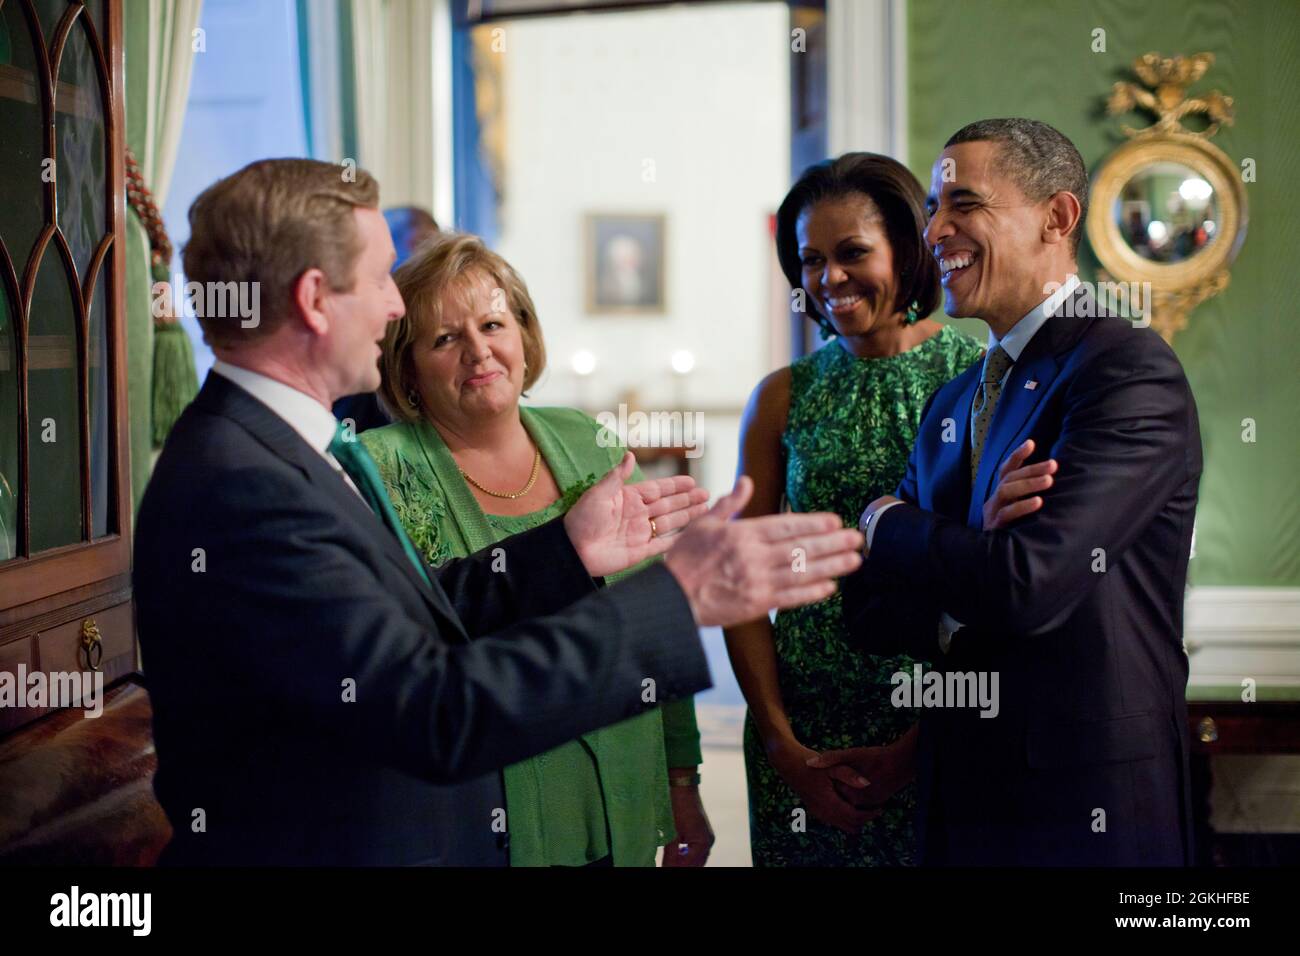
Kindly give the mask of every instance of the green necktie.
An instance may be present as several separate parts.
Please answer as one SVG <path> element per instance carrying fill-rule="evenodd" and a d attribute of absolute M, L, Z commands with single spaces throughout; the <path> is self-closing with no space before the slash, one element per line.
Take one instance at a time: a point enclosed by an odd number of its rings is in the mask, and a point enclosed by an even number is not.
<path fill-rule="evenodd" d="M 328 449 L 351 479 L 366 502 L 397 538 L 407 556 L 427 583 L 431 583 L 419 554 L 396 516 L 375 463 L 362 444 L 351 431 L 340 422 Z"/>
<path fill-rule="evenodd" d="M 996 344 L 986 357 L 980 389 L 975 396 L 971 424 L 971 448 L 970 469 L 972 486 L 978 474 L 985 441 L 994 412 L 1002 390 L 1002 381 L 1008 370 L 1014 363 L 1006 351 Z"/>

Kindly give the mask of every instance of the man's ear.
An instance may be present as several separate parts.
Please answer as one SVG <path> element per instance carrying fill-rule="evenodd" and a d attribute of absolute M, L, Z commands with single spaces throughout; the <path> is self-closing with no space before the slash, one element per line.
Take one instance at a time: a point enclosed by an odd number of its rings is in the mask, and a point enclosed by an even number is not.
<path fill-rule="evenodd" d="M 1051 244 L 1067 241 L 1068 237 L 1084 226 L 1080 221 L 1082 208 L 1078 198 L 1071 192 L 1062 190 L 1052 195 L 1047 201 L 1047 215 L 1042 234 L 1044 241 Z"/>
<path fill-rule="evenodd" d="M 323 334 L 328 331 L 329 321 L 324 309 L 325 299 L 331 291 L 325 275 L 321 269 L 313 267 L 303 272 L 297 279 L 292 288 L 292 303 L 298 317 L 315 334 Z"/>

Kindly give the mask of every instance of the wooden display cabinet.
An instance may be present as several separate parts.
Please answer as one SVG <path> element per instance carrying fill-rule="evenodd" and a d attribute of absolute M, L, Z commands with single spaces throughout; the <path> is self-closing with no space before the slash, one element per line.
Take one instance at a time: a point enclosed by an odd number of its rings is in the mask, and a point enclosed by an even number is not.
<path fill-rule="evenodd" d="M 130 582 L 130 506 L 125 348 L 125 237 L 122 0 L 0 0 L 0 668 L 12 688 L 19 671 L 102 672 L 105 691 L 139 671 Z M 31 748 L 50 742 L 54 726 L 75 723 L 81 736 L 106 733 L 112 721 L 85 717 L 78 705 L 55 715 L 52 707 L 17 707 L 0 703 L 0 783 L 10 815 L 0 823 L 0 853 L 14 836 L 15 814 L 31 809 L 33 826 L 48 807 L 27 807 L 24 796 L 68 781 L 31 780 Z M 81 779 L 104 768 L 76 762 L 58 772 Z"/>

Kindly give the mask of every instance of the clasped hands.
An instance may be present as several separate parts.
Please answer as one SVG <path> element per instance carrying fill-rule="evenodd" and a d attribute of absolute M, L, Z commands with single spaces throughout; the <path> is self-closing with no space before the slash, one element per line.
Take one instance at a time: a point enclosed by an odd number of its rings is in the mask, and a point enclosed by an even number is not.
<path fill-rule="evenodd" d="M 636 463 L 630 451 L 623 460 L 577 500 L 563 518 L 565 529 L 588 574 L 599 578 L 627 569 L 648 558 L 666 553 L 665 564 L 686 596 L 697 623 L 702 626 L 733 626 L 766 615 L 769 611 L 813 603 L 829 597 L 836 589 L 836 579 L 854 571 L 861 563 L 862 534 L 844 527 L 840 518 L 833 513 L 781 514 L 732 521 L 748 502 L 754 489 L 750 478 L 741 475 L 732 491 L 708 508 L 708 493 L 687 476 L 647 480 L 625 485 Z"/>

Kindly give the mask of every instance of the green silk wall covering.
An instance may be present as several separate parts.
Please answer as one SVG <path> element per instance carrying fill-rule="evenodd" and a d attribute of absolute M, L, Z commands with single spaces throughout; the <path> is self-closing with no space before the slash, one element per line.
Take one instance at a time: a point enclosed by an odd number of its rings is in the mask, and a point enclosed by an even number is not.
<path fill-rule="evenodd" d="M 1197 399 L 1205 454 L 1191 584 L 1300 587 L 1300 427 L 1300 309 L 1295 288 L 1300 271 L 1294 260 L 1300 213 L 1300 84 L 1300 0 L 1092 0 L 1086 4 L 1069 0 L 908 0 L 908 83 L 909 165 L 924 183 L 946 138 L 967 122 L 986 117 L 1025 116 L 1048 121 L 1073 139 L 1094 173 L 1110 149 L 1123 140 L 1119 125 L 1146 126 L 1145 113 L 1114 119 L 1104 114 L 1104 100 L 1115 80 L 1132 79 L 1130 64 L 1150 50 L 1169 55 L 1213 51 L 1217 62 L 1190 92 L 1218 89 L 1235 98 L 1236 125 L 1221 129 L 1213 140 L 1235 163 L 1254 158 L 1257 181 L 1246 183 L 1250 229 L 1225 293 L 1199 306 L 1174 343 Z M 1080 278 L 1092 279 L 1096 261 L 1084 251 Z M 1106 52 L 1092 52 L 1094 29 L 1105 29 Z M 1255 421 L 1255 443 L 1243 442 L 1243 418 Z M 982 323 L 964 321 L 957 324 L 984 336 Z"/>

